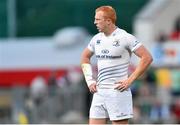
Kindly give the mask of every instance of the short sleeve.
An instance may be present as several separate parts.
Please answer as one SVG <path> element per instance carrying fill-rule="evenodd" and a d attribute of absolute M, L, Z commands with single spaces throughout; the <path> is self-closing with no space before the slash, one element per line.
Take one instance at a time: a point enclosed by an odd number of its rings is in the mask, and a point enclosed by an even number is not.
<path fill-rule="evenodd" d="M 127 47 L 133 52 L 141 46 L 143 44 L 139 41 L 138 41 L 136 37 L 130 34 L 128 34 L 126 38 L 128 44 Z"/>
<path fill-rule="evenodd" d="M 95 43 L 94 36 L 89 43 L 87 48 L 91 51 L 94 52 L 95 52 Z"/>

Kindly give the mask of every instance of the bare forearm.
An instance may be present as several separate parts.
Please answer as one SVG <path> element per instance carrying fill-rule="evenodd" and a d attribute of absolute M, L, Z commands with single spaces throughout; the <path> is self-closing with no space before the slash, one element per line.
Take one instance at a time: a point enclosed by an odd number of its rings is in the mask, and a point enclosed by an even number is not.
<path fill-rule="evenodd" d="M 81 65 L 85 63 L 89 63 L 90 65 L 90 59 L 88 58 L 82 57 L 81 60 Z"/>
<path fill-rule="evenodd" d="M 85 63 L 86 63 L 90 64 L 90 59 L 93 54 L 94 53 L 92 53 L 86 48 L 83 52 L 81 56 L 81 65 Z"/>
<path fill-rule="evenodd" d="M 144 58 L 141 59 L 139 65 L 137 66 L 135 71 L 131 74 L 129 78 L 132 83 L 134 80 L 135 80 L 145 72 L 151 63 L 152 61 L 152 57 L 151 56 L 147 58 L 142 59 Z"/>
<path fill-rule="evenodd" d="M 92 86 L 96 85 L 96 82 L 93 77 L 93 72 L 92 67 L 90 63 L 90 59 L 93 54 L 92 52 L 87 49 L 85 49 L 82 54 L 81 57 L 81 66 L 85 79 L 88 86 L 88 87 L 92 88 L 90 87 L 95 88 L 93 87 Z M 96 90 L 94 89 L 93 90 L 89 90 L 93 92 Z"/>

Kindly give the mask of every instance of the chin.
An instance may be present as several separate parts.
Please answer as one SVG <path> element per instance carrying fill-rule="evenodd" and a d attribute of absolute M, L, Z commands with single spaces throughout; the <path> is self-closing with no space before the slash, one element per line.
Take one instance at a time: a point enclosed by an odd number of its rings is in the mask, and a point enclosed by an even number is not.
<path fill-rule="evenodd" d="M 99 32 L 102 32 L 102 30 L 98 29 Z"/>

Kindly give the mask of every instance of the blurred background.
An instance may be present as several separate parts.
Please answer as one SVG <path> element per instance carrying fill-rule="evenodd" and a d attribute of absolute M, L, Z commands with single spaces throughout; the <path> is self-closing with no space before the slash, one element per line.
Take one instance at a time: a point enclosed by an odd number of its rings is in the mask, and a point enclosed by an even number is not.
<path fill-rule="evenodd" d="M 145 74 L 133 83 L 131 87 L 133 95 L 134 105 L 134 117 L 129 123 L 143 123 L 150 124 L 154 123 L 165 124 L 171 124 L 180 123 L 180 7 L 180 0 L 88 0 L 0 0 L 0 123 L 30 124 L 51 123 L 51 124 L 74 123 L 84 124 L 88 123 L 88 116 L 89 108 L 92 96 L 88 91 L 80 66 L 80 56 L 82 51 L 87 45 L 89 41 L 97 31 L 94 25 L 94 10 L 101 5 L 110 5 L 114 7 L 117 12 L 118 19 L 117 24 L 120 28 L 124 29 L 136 36 L 149 50 L 153 54 L 154 61 Z M 129 69 L 129 73 L 133 72 L 139 60 L 133 55 Z M 97 73 L 96 60 L 92 59 L 94 72 Z"/>

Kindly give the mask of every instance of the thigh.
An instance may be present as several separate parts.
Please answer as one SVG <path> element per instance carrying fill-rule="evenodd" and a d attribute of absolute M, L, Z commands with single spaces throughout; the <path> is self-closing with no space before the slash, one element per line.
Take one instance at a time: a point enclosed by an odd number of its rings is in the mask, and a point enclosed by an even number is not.
<path fill-rule="evenodd" d="M 105 102 L 107 109 L 108 113 L 111 121 L 120 121 L 125 120 L 133 117 L 133 112 L 132 97 L 131 92 L 125 91 L 127 92 L 123 92 L 117 91 L 116 92 L 112 92 L 112 96 L 109 96 L 111 97 L 106 99 L 106 104 Z"/>
<path fill-rule="evenodd" d="M 99 119 L 97 120 L 101 119 L 105 119 L 108 118 L 108 114 L 105 106 L 104 97 L 101 95 L 97 93 L 96 92 L 93 96 L 92 103 L 91 105 L 89 118 L 92 119 Z"/>
<path fill-rule="evenodd" d="M 112 121 L 112 124 L 128 124 L 128 119 L 123 119 L 125 120 L 118 120 Z"/>
<path fill-rule="evenodd" d="M 107 119 L 105 118 L 98 119 L 92 118 L 89 119 L 89 123 L 90 125 L 93 124 L 106 124 L 107 123 Z"/>

